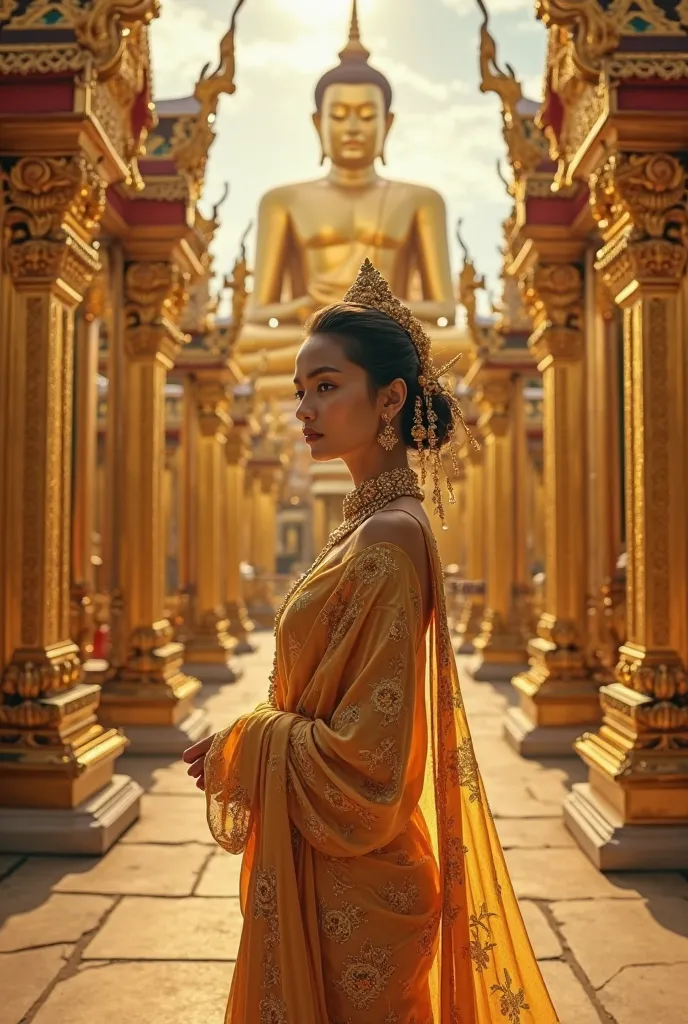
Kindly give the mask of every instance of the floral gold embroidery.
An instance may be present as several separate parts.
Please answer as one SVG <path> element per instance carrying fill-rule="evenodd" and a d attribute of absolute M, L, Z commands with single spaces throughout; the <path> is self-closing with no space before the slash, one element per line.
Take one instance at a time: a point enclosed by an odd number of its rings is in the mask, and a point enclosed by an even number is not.
<path fill-rule="evenodd" d="M 383 726 L 389 726 L 397 721 L 403 707 L 404 691 L 403 680 L 404 662 L 402 657 L 398 656 L 392 659 L 390 667 L 392 675 L 372 684 L 373 690 L 370 702 L 374 709 L 383 715 Z"/>
<path fill-rule="evenodd" d="M 389 577 L 399 568 L 392 550 L 388 547 L 377 545 L 363 550 L 355 561 L 353 570 L 356 577 L 366 585 L 372 584 L 376 579 Z"/>
<path fill-rule="evenodd" d="M 303 647 L 291 630 L 288 635 L 288 649 L 291 668 L 293 668 Z"/>
<path fill-rule="evenodd" d="M 402 606 L 399 610 L 395 619 L 390 627 L 388 635 L 388 639 L 393 642 L 398 643 L 403 641 L 409 638 L 409 632 L 408 621 L 405 608 Z"/>
<path fill-rule="evenodd" d="M 327 840 L 327 830 L 319 819 L 314 815 L 310 815 L 306 821 L 306 826 L 309 831 L 319 843 L 325 843 Z"/>
<path fill-rule="evenodd" d="M 521 1010 L 530 1010 L 529 1004 L 525 1000 L 525 994 L 523 989 L 521 988 L 515 993 L 512 988 L 512 979 L 507 969 L 504 969 L 504 973 L 505 979 L 503 984 L 493 984 L 491 987 L 491 993 L 500 992 L 501 994 L 500 1007 L 501 1015 L 508 1018 L 510 1024 L 520 1024 L 521 1020 Z"/>
<path fill-rule="evenodd" d="M 350 725 L 357 724 L 360 719 L 360 707 L 356 704 L 350 704 L 340 710 L 337 710 L 332 718 L 331 727 L 333 731 L 338 732 Z"/>
<path fill-rule="evenodd" d="M 314 763 L 309 753 L 307 736 L 305 727 L 301 727 L 297 731 L 296 735 L 292 742 L 292 747 L 294 755 L 302 774 L 304 778 L 311 782 L 315 781 L 316 772 Z"/>
<path fill-rule="evenodd" d="M 410 914 L 419 896 L 419 887 L 407 880 L 402 888 L 397 888 L 390 882 L 385 885 L 379 893 L 389 905 L 394 912 L 400 914 Z"/>
<path fill-rule="evenodd" d="M 468 788 L 470 795 L 470 802 L 481 801 L 479 772 L 472 744 L 470 737 L 465 737 L 456 749 L 449 754 L 449 762 L 448 766 L 450 777 L 454 785 L 458 785 Z"/>
<path fill-rule="evenodd" d="M 274 867 L 257 868 L 254 896 L 254 917 L 266 919 L 272 923 L 275 914 L 276 904 L 276 873 Z"/>
<path fill-rule="evenodd" d="M 260 1000 L 260 1024 L 288 1024 L 287 1011 L 286 1006 L 283 1001 L 271 995 Z"/>
<path fill-rule="evenodd" d="M 469 920 L 469 927 L 471 935 L 469 946 L 469 952 L 471 959 L 474 963 L 478 972 L 486 970 L 490 963 L 490 952 L 497 944 L 488 940 L 491 936 L 490 919 L 498 915 L 487 911 L 487 904 L 482 904 L 479 915 L 471 914 Z"/>
<path fill-rule="evenodd" d="M 319 914 L 321 930 L 327 938 L 336 943 L 340 944 L 348 941 L 354 931 L 367 921 L 362 909 L 349 902 L 344 902 L 340 908 L 329 907 L 321 898 L 319 905 Z"/>
<path fill-rule="evenodd" d="M 349 600 L 343 590 L 342 583 L 320 613 L 320 621 L 328 628 L 327 645 L 323 660 L 332 654 L 341 643 L 363 609 L 363 602 L 360 596 L 356 595 Z"/>
<path fill-rule="evenodd" d="M 346 891 L 353 889 L 354 887 L 346 878 L 343 873 L 338 859 L 329 857 L 325 857 L 326 870 L 332 881 L 332 888 L 335 895 L 339 896 L 343 895 Z"/>
<path fill-rule="evenodd" d="M 247 790 L 237 782 L 235 777 L 227 786 L 227 795 L 208 803 L 208 822 L 212 833 L 219 845 L 231 853 L 239 853 L 243 851 L 247 842 L 251 824 L 251 800 Z M 212 794 L 221 792 L 213 777 L 208 777 L 206 784 L 207 791 Z"/>
<path fill-rule="evenodd" d="M 420 933 L 417 944 L 417 949 L 420 955 L 426 956 L 430 956 L 434 955 L 434 949 L 440 918 L 440 914 L 435 914 L 429 920 Z"/>
<path fill-rule="evenodd" d="M 328 781 L 325 785 L 324 792 L 325 797 L 330 804 L 338 810 L 347 811 L 354 811 L 354 805 L 338 788 Z"/>
<path fill-rule="evenodd" d="M 396 967 L 389 963 L 392 947 L 374 947 L 370 940 L 366 940 L 357 956 L 347 956 L 340 980 L 335 983 L 338 988 L 344 992 L 357 1009 L 367 1010 L 373 1005 L 383 992 Z"/>
<path fill-rule="evenodd" d="M 314 594 L 312 590 L 305 590 L 292 600 L 290 606 L 290 611 L 299 612 L 307 607 L 312 601 L 314 597 Z"/>

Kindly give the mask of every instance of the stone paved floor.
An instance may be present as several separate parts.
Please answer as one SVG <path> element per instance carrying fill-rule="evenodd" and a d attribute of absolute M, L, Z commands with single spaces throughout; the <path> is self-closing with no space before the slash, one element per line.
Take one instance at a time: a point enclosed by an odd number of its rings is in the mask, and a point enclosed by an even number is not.
<path fill-rule="evenodd" d="M 0 1024 L 87 1024 L 108 1019 L 129 1024 L 220 1024 L 239 937 L 238 859 L 217 850 L 206 831 L 203 797 L 191 786 L 182 765 L 153 759 L 123 759 L 121 768 L 145 787 L 141 819 L 103 859 L 0 857 Z M 561 824 L 561 802 L 571 783 L 583 775 L 577 763 L 529 763 L 517 757 L 501 739 L 501 721 L 511 688 L 471 682 L 464 677 L 464 690 L 481 767 L 531 937 L 563 1024 L 687 1024 L 688 1011 L 688 880 L 677 874 L 600 876 L 579 851 Z M 271 639 L 265 634 L 257 653 L 244 659 L 245 675 L 237 685 L 205 688 L 205 702 L 217 729 L 263 698 L 271 660 Z"/>

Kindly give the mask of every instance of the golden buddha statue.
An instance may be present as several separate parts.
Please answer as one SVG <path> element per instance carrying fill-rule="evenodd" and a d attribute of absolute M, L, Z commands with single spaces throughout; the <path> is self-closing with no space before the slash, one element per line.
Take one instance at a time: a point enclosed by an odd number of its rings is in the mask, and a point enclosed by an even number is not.
<path fill-rule="evenodd" d="M 391 284 L 396 295 L 429 327 L 436 361 L 445 361 L 468 345 L 464 332 L 454 328 L 456 307 L 450 267 L 445 204 L 440 194 L 430 187 L 380 177 L 375 166 L 378 159 L 383 163 L 385 143 L 393 122 L 391 86 L 385 76 L 369 64 L 369 53 L 361 43 L 356 4 L 354 0 L 348 44 L 340 54 L 340 65 L 325 73 L 316 86 L 313 122 L 321 140 L 323 162 L 328 159 L 331 167 L 325 177 L 275 188 L 264 195 L 259 207 L 254 282 L 236 352 L 243 370 L 251 374 L 264 358 L 259 390 L 290 394 L 294 360 L 302 337 L 301 326 L 311 311 L 342 299 L 367 256 Z"/>

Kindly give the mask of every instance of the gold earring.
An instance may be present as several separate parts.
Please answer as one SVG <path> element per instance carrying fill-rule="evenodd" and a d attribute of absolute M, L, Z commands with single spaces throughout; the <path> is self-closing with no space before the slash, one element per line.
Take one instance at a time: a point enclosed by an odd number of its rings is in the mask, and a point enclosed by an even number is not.
<path fill-rule="evenodd" d="M 391 451 L 396 445 L 399 439 L 387 416 L 384 413 L 382 417 L 385 423 L 385 427 L 378 436 L 378 443 L 387 451 Z"/>

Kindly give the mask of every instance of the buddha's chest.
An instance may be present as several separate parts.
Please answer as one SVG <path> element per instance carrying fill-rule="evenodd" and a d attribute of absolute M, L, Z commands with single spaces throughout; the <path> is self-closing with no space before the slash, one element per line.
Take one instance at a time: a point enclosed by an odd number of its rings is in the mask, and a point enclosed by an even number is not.
<path fill-rule="evenodd" d="M 304 203 L 292 210 L 292 229 L 297 240 L 304 248 L 314 250 L 354 243 L 400 246 L 407 240 L 413 228 L 415 216 L 415 206 L 410 195 L 404 195 L 392 185 L 386 185 L 369 191 L 358 193 L 348 193 L 336 189 L 316 188 Z"/>

